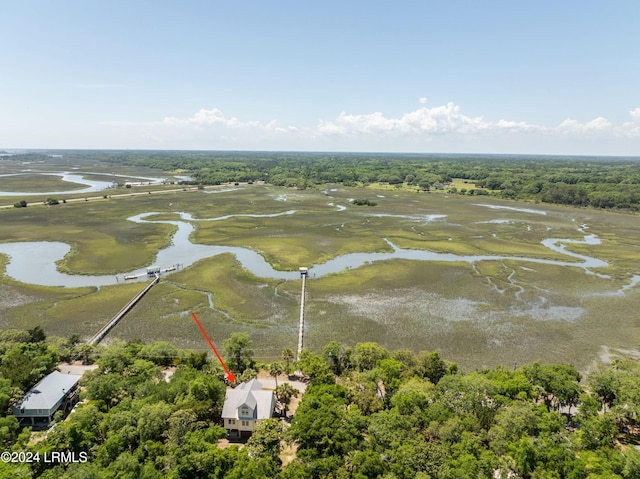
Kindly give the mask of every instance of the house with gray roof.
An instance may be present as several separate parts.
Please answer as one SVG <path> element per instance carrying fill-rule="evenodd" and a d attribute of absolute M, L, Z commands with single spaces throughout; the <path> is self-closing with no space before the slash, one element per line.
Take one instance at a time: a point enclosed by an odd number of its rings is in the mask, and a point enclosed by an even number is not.
<path fill-rule="evenodd" d="M 227 430 L 230 437 L 248 437 L 253 432 L 258 421 L 272 417 L 275 407 L 275 396 L 273 390 L 264 390 L 262 384 L 255 379 L 248 382 L 240 384 L 233 389 L 229 388 L 226 392 L 222 413 L 222 418 L 224 422 L 224 428 Z"/>
<path fill-rule="evenodd" d="M 53 419 L 53 415 L 60 409 L 68 413 L 78 400 L 78 382 L 82 376 L 69 374 L 63 374 L 58 371 L 55 371 L 46 376 L 30 389 L 20 401 L 13 406 L 13 414 L 18 420 L 21 426 L 30 426 L 35 430 L 48 428 Z"/>

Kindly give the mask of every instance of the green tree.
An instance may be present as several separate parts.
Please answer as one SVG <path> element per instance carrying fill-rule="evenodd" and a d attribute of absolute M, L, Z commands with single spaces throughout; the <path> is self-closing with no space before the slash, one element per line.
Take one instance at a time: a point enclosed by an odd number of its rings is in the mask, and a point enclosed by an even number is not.
<path fill-rule="evenodd" d="M 361 372 L 354 371 L 350 375 L 349 387 L 352 401 L 364 415 L 370 415 L 384 408 L 384 404 L 380 389 L 376 379 L 376 374 L 369 371 Z"/>
<path fill-rule="evenodd" d="M 587 383 L 590 391 L 600 402 L 603 408 L 611 407 L 615 402 L 619 394 L 620 384 L 619 378 L 615 371 L 609 368 L 602 368 L 602 367 L 589 375 Z"/>
<path fill-rule="evenodd" d="M 418 361 L 418 371 L 421 376 L 430 380 L 433 384 L 437 384 L 441 378 L 452 371 L 455 372 L 456 367 L 448 365 L 445 361 L 441 359 L 438 352 L 421 351 L 418 356 L 417 363 Z"/>
<path fill-rule="evenodd" d="M 19 425 L 17 420 L 14 415 L 10 415 L 5 417 L 0 417 L 0 444 L 6 447 L 10 446 L 17 438 L 19 430 Z"/>
<path fill-rule="evenodd" d="M 629 448 L 624 454 L 624 466 L 622 474 L 625 479 L 629 479 L 636 478 L 640 477 L 640 451 L 633 448 Z"/>
<path fill-rule="evenodd" d="M 253 342 L 250 338 L 249 334 L 245 332 L 236 332 L 231 334 L 231 336 L 223 341 L 223 349 L 231 366 L 236 372 L 241 373 L 246 369 L 253 366 Z"/>
<path fill-rule="evenodd" d="M 106 373 L 122 373 L 126 367 L 134 362 L 136 354 L 138 353 L 139 349 L 133 345 L 119 340 L 115 340 L 110 343 L 108 348 L 101 347 L 97 350 L 100 352 L 98 363 L 100 371 Z"/>
<path fill-rule="evenodd" d="M 187 365 L 195 369 L 200 370 L 204 369 L 209 363 L 209 360 L 207 352 L 200 352 L 190 351 L 184 358 L 182 362 Z"/>
<path fill-rule="evenodd" d="M 339 376 L 350 367 L 350 363 L 351 349 L 347 346 L 336 341 L 330 341 L 323 349 L 323 355 L 333 372 L 335 374 Z"/>
<path fill-rule="evenodd" d="M 403 382 L 398 389 L 391 400 L 391 405 L 404 415 L 417 417 L 421 418 L 424 411 L 428 408 L 430 404 L 434 403 L 436 396 L 436 387 L 429 381 L 413 377 L 407 381 Z"/>
<path fill-rule="evenodd" d="M 75 413 L 69 416 L 68 420 L 58 423 L 54 429 L 47 436 L 47 444 L 52 447 L 52 450 L 64 450 L 77 452 L 88 451 L 95 445 L 100 444 L 104 441 L 105 432 L 102 427 L 104 414 L 94 405 L 89 403 L 77 407 Z"/>
<path fill-rule="evenodd" d="M 524 366 L 522 370 L 533 386 L 537 386 L 541 392 L 542 398 L 549 409 L 558 409 L 566 406 L 570 407 L 575 406 L 582 391 L 579 383 L 582 378 L 574 366 L 567 364 L 544 364 L 534 363 L 529 365 Z"/>
<path fill-rule="evenodd" d="M 39 380 L 54 369 L 58 362 L 58 355 L 44 343 L 17 343 L 7 349 L 1 357 L 0 372 L 1 376 L 11 381 L 12 386 L 27 390 L 30 388 Z"/>
<path fill-rule="evenodd" d="M 87 343 L 83 343 L 80 347 L 80 352 L 79 350 L 80 357 L 82 357 L 84 365 L 85 364 L 92 364 L 92 356 L 95 351 L 95 347 L 91 344 Z"/>
<path fill-rule="evenodd" d="M 353 349 L 351 359 L 354 365 L 359 371 L 370 370 L 376 367 L 377 362 L 390 356 L 389 352 L 385 348 L 374 342 L 362 342 L 356 344 Z"/>
<path fill-rule="evenodd" d="M 495 418 L 495 422 L 489 431 L 490 444 L 493 450 L 500 454 L 506 453 L 508 443 L 516 442 L 519 438 L 527 436 L 536 436 L 539 432 L 539 418 L 540 412 L 537 405 L 527 402 L 522 402 L 513 405 L 498 412 Z"/>
<path fill-rule="evenodd" d="M 418 361 L 416 356 L 413 351 L 406 349 L 399 350 L 395 350 L 392 354 L 392 358 L 402 363 L 409 369 L 414 369 L 417 367 Z"/>
<path fill-rule="evenodd" d="M 160 440 L 167 429 L 167 422 L 171 414 L 171 406 L 162 401 L 143 406 L 138 414 L 138 419 L 137 423 L 138 433 L 141 441 L 154 440 Z"/>
<path fill-rule="evenodd" d="M 167 421 L 168 427 L 165 434 L 170 444 L 179 446 L 183 444 L 187 433 L 194 430 L 198 427 L 198 416 L 192 409 L 179 409 L 169 416 Z"/>
<path fill-rule="evenodd" d="M 283 405 L 284 409 L 284 415 L 287 416 L 287 410 L 288 406 L 293 398 L 298 396 L 300 392 L 299 390 L 295 388 L 289 383 L 284 383 L 276 388 L 276 396 L 279 402 Z"/>
<path fill-rule="evenodd" d="M 388 410 L 382 410 L 371 415 L 367 431 L 367 436 L 371 446 L 377 453 L 388 453 L 398 446 L 400 442 L 406 442 L 415 439 L 420 436 L 416 418 L 402 412 L 397 408 L 393 408 Z"/>
<path fill-rule="evenodd" d="M 38 325 L 33 328 L 29 330 L 30 342 L 35 343 L 40 343 L 45 341 L 46 339 L 46 335 L 43 329 L 40 325 Z"/>
<path fill-rule="evenodd" d="M 253 379 L 257 379 L 258 373 L 259 372 L 252 368 L 246 368 L 239 376 L 235 376 L 237 377 L 237 382 L 247 382 Z"/>
<path fill-rule="evenodd" d="M 283 367 L 282 363 L 275 361 L 270 364 L 269 369 L 269 375 L 275 379 L 275 388 L 277 389 L 278 385 L 277 382 L 277 377 L 283 373 Z"/>
<path fill-rule="evenodd" d="M 282 433 L 284 429 L 281 421 L 276 418 L 269 418 L 258 422 L 252 435 L 247 442 L 247 447 L 250 457 L 255 458 L 266 458 L 271 460 L 280 465 L 281 462 L 279 457 L 281 450 Z"/>
<path fill-rule="evenodd" d="M 585 449 L 596 450 L 602 448 L 610 448 L 614 447 L 617 438 L 618 430 L 614 417 L 610 413 L 606 413 L 601 415 L 599 414 L 586 418 L 581 421 L 580 428 L 578 435 L 582 445 Z"/>
<path fill-rule="evenodd" d="M 407 370 L 406 366 L 401 362 L 391 358 L 379 360 L 376 368 L 370 372 L 371 376 L 377 387 L 382 386 L 381 390 L 379 392 L 380 396 L 384 398 L 385 405 L 389 404 L 393 395 L 400 386 L 402 382 L 402 373 Z"/>
<path fill-rule="evenodd" d="M 314 352 L 303 349 L 298 362 L 298 368 L 304 375 L 309 377 L 315 384 L 324 383 L 330 383 L 334 382 L 333 375 L 326 362 L 323 357 Z"/>
<path fill-rule="evenodd" d="M 282 356 L 281 354 L 282 359 L 285 363 L 285 371 L 287 374 L 291 374 L 292 370 L 292 362 L 295 358 L 295 354 L 293 350 L 289 348 L 287 348 L 282 351 Z"/>
<path fill-rule="evenodd" d="M 345 469 L 350 471 L 352 479 L 362 479 L 382 477 L 387 470 L 387 465 L 380 455 L 370 450 L 366 450 L 364 451 L 358 451 L 351 455 L 347 456 L 347 464 L 345 465 Z"/>
<path fill-rule="evenodd" d="M 84 375 L 82 382 L 86 382 L 86 394 L 89 399 L 94 400 L 104 405 L 103 408 L 108 409 L 118 404 L 126 395 L 123 379 L 117 373 L 101 374 L 96 370 L 95 373 L 89 372 Z"/>
<path fill-rule="evenodd" d="M 494 417 L 499 405 L 493 398 L 496 386 L 489 380 L 481 374 L 476 372 L 466 375 L 448 375 L 443 377 L 437 384 L 438 400 L 451 411 L 459 415 L 469 415 L 477 422 L 480 427 L 487 428 L 492 424 Z"/>
<path fill-rule="evenodd" d="M 143 346 L 139 352 L 139 356 L 161 366 L 170 366 L 175 364 L 179 354 L 178 349 L 172 344 L 166 341 L 158 341 L 151 344 Z"/>
<path fill-rule="evenodd" d="M 348 453 L 357 449 L 363 440 L 363 431 L 366 425 L 358 409 L 348 407 L 348 391 L 341 386 L 324 384 L 308 388 L 295 414 L 288 432 L 289 437 L 297 443 L 299 447 L 298 451 L 303 457 L 314 458 L 334 456 L 343 457 Z"/>
<path fill-rule="evenodd" d="M 244 479 L 248 478 L 257 479 L 271 479 L 277 476 L 279 471 L 277 463 L 269 458 L 254 458 L 249 456 L 249 451 L 242 450 L 238 452 L 237 458 L 230 471 L 224 475 L 224 479 Z"/>

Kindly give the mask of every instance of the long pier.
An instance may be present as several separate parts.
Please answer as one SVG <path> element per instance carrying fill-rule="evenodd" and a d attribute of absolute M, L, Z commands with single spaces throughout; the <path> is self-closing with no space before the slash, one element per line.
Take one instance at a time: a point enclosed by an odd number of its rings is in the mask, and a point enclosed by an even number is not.
<path fill-rule="evenodd" d="M 135 305 L 153 286 L 159 282 L 160 278 L 159 273 L 155 273 L 155 278 L 148 283 L 141 291 L 118 312 L 89 342 L 90 344 L 95 345 L 99 343 Z"/>
<path fill-rule="evenodd" d="M 299 323 L 298 342 L 297 355 L 296 360 L 299 360 L 300 358 L 303 347 L 304 325 L 305 293 L 306 295 L 306 281 L 308 274 L 307 268 L 300 268 L 301 278 L 302 282 L 301 293 L 300 314 Z"/>

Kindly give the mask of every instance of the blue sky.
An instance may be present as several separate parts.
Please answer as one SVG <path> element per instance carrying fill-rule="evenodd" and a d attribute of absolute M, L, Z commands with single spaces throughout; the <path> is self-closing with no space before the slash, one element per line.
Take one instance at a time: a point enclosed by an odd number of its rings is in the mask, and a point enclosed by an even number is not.
<path fill-rule="evenodd" d="M 441 1 L 280 1 L 226 0 L 142 1 L 0 0 L 0 148 L 83 148 L 455 152 L 549 154 L 640 155 L 640 5 L 637 0 Z"/>

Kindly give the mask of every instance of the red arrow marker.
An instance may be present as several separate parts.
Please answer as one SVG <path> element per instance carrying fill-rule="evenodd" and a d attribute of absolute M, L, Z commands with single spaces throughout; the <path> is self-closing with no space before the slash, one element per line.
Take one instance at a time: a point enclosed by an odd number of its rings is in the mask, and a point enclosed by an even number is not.
<path fill-rule="evenodd" d="M 210 339 L 204 329 L 194 312 L 191 312 L 194 319 L 211 348 L 225 371 L 227 380 L 231 382 L 231 383 L 235 383 L 235 376 L 227 367 Z"/>

